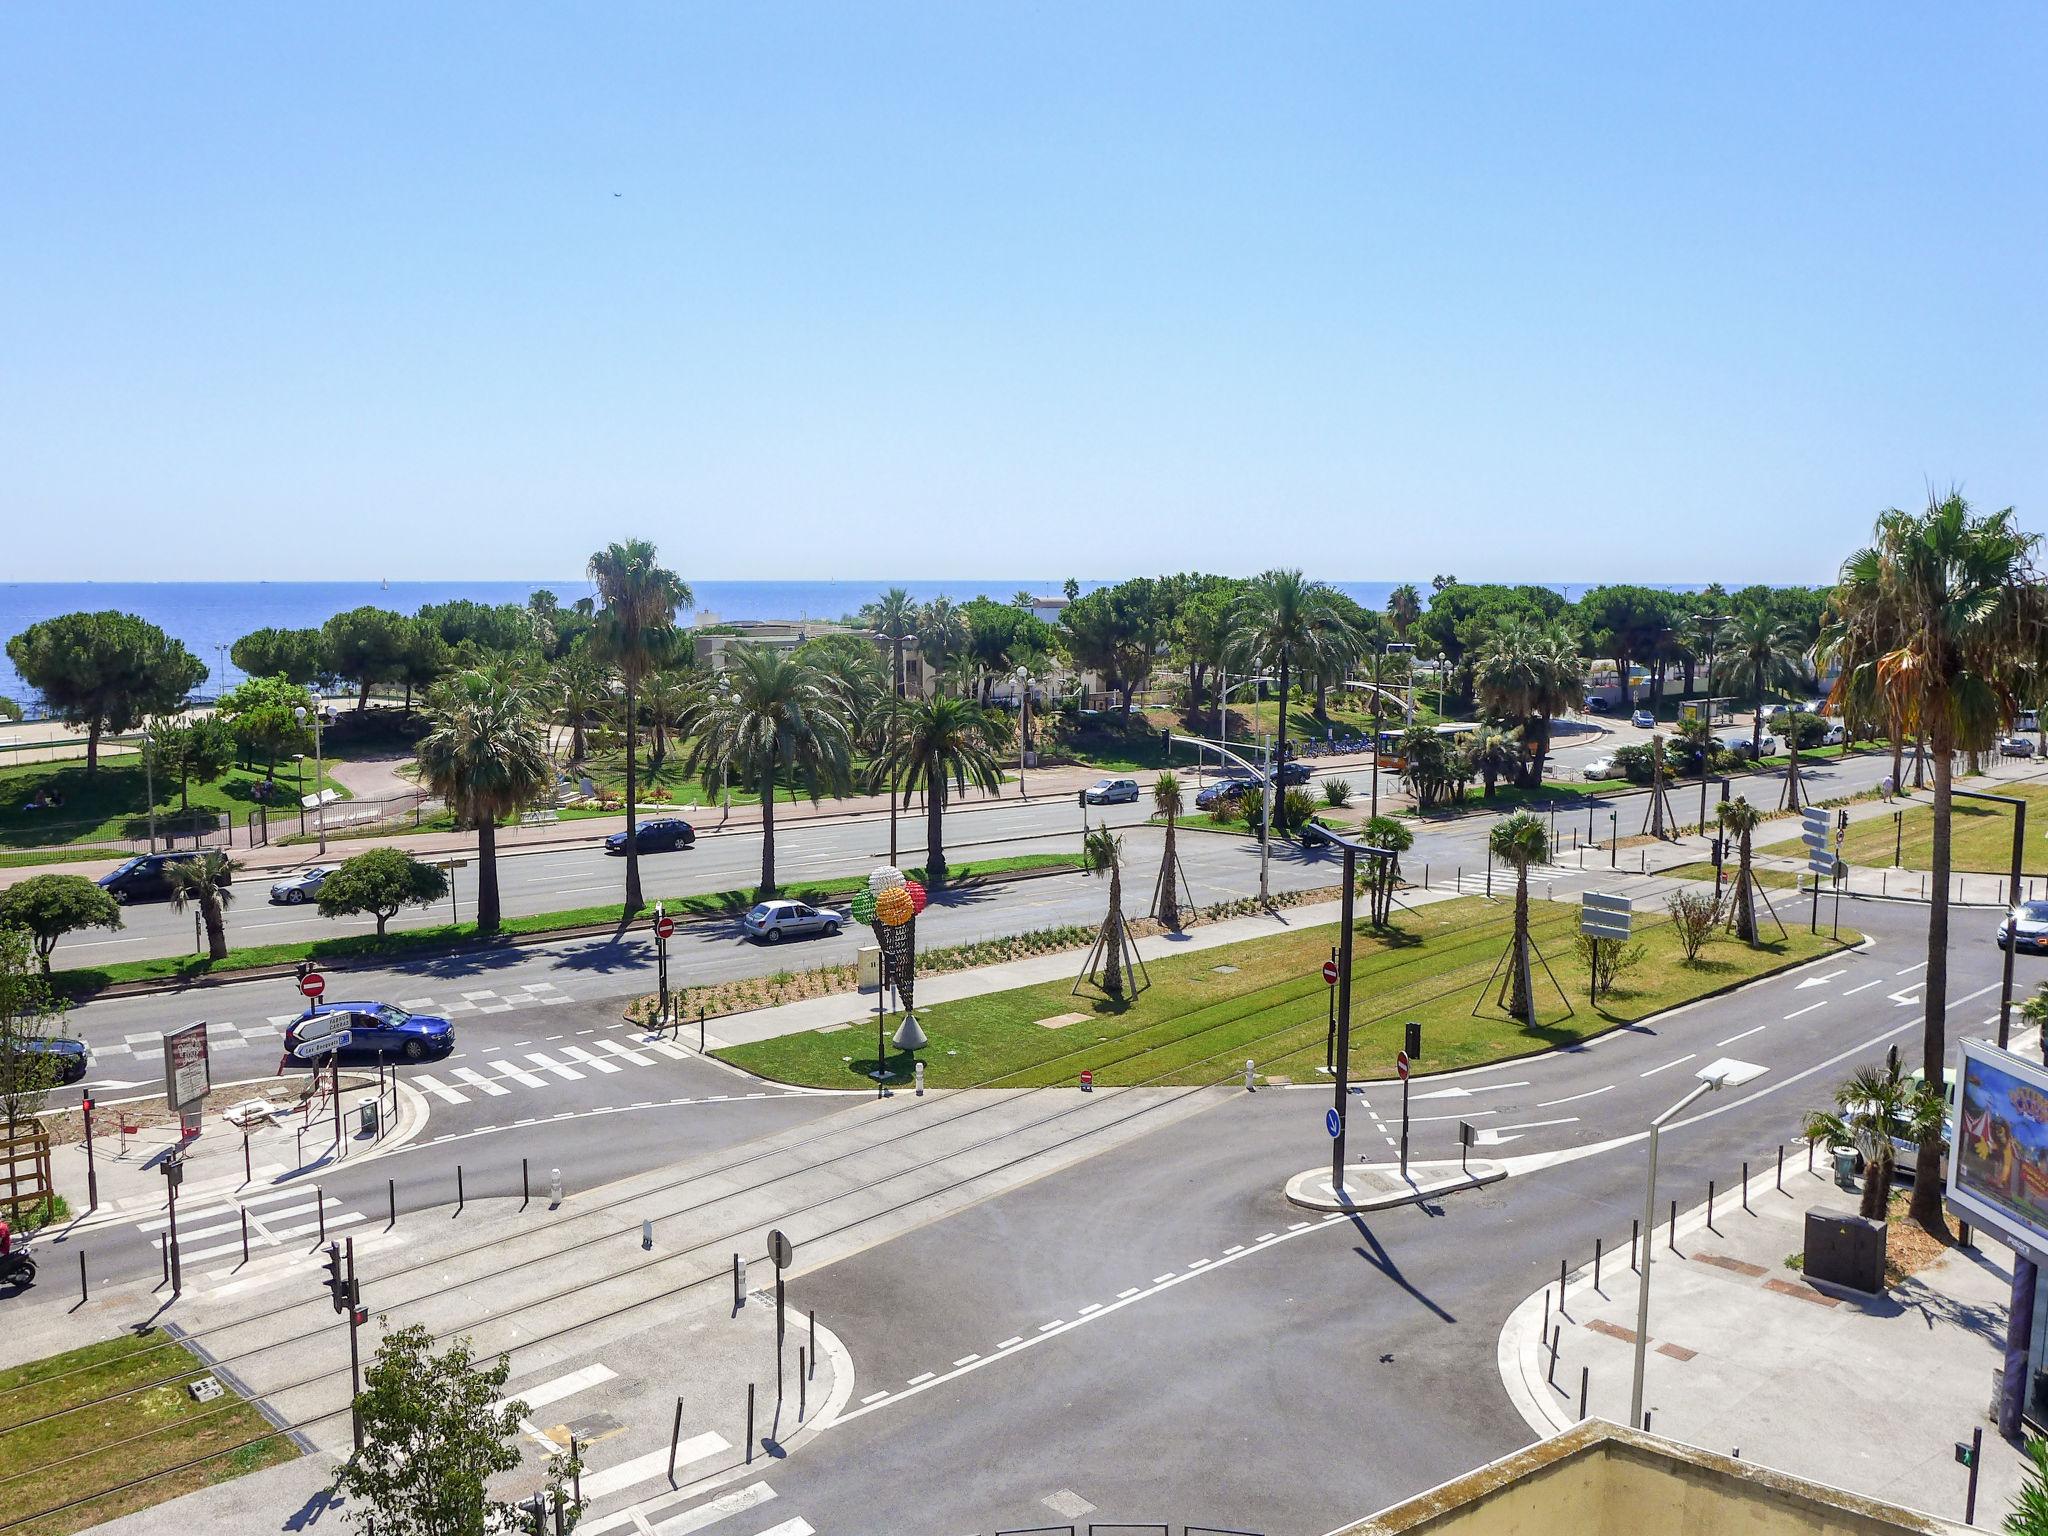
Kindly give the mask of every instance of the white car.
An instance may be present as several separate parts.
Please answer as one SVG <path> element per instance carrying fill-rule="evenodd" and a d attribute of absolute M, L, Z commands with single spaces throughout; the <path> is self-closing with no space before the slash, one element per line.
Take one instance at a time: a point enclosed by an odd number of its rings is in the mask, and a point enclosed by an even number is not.
<path fill-rule="evenodd" d="M 1109 804 L 1123 802 L 1136 802 L 1140 796 L 1140 788 L 1135 778 L 1104 779 L 1083 791 L 1084 802 L 1090 804 Z"/>
<path fill-rule="evenodd" d="M 779 944 L 787 938 L 819 935 L 835 937 L 846 919 L 843 913 L 827 908 L 815 908 L 803 902 L 783 899 L 764 902 L 755 906 L 742 919 L 742 930 L 748 937 L 770 944 Z"/>
<path fill-rule="evenodd" d="M 1589 781 L 1609 780 L 1617 777 L 1617 765 L 1613 756 L 1603 756 L 1595 759 L 1586 764 L 1583 771 L 1584 777 Z"/>
<path fill-rule="evenodd" d="M 1836 746 L 1843 744 L 1846 734 L 1844 726 L 1838 722 L 1829 722 L 1821 739 L 1821 745 Z"/>
<path fill-rule="evenodd" d="M 312 867 L 274 883 L 269 889 L 269 901 L 274 904 L 298 905 L 316 899 L 325 880 L 333 871 L 333 866 L 318 865 Z"/>

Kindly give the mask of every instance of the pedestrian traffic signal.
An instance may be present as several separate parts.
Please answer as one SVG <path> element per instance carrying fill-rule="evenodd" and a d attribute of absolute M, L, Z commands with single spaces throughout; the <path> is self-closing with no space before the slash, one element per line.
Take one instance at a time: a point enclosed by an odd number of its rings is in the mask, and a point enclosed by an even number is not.
<path fill-rule="evenodd" d="M 326 1272 L 324 1283 L 329 1292 L 334 1311 L 339 1315 L 347 1309 L 348 1286 L 342 1272 L 342 1252 L 339 1243 L 331 1242 L 327 1246 L 324 1260 Z"/>
<path fill-rule="evenodd" d="M 1422 1053 L 1422 1042 L 1421 1027 L 1418 1021 L 1411 1020 L 1406 1023 L 1405 1053 L 1411 1060 L 1418 1059 Z"/>

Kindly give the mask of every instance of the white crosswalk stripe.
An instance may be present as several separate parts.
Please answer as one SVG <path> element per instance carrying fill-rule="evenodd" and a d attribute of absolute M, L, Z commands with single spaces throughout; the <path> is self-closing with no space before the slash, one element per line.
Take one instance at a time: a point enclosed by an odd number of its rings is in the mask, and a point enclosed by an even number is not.
<path fill-rule="evenodd" d="M 580 1080 L 584 1075 L 580 1070 L 555 1060 L 544 1052 L 528 1052 L 526 1059 L 538 1067 L 554 1073 L 567 1080 Z"/>
<path fill-rule="evenodd" d="M 510 1078 L 525 1088 L 541 1088 L 546 1086 L 545 1080 L 538 1076 L 528 1072 L 511 1061 L 503 1059 L 495 1059 L 489 1063 L 492 1069 Z"/>
<path fill-rule="evenodd" d="M 656 1524 L 651 1528 L 660 1536 L 688 1536 L 720 1521 L 767 1503 L 776 1497 L 774 1490 L 765 1482 L 756 1482 L 748 1487 L 723 1495 L 693 1509 Z"/>
<path fill-rule="evenodd" d="M 600 1038 L 596 1043 L 605 1050 L 637 1066 L 652 1065 L 652 1059 L 613 1040 Z"/>
<path fill-rule="evenodd" d="M 510 1092 L 507 1088 L 469 1067 L 464 1066 L 453 1068 L 454 1077 L 490 1096 L 503 1096 Z"/>
<path fill-rule="evenodd" d="M 467 1103 L 469 1096 L 444 1084 L 431 1073 L 413 1072 L 407 1080 L 414 1086 L 424 1090 L 449 1103 L 460 1104 Z"/>
<path fill-rule="evenodd" d="M 622 1070 L 617 1064 L 596 1055 L 580 1046 L 571 1044 L 562 1047 L 564 1054 L 600 1073 L 613 1074 Z"/>

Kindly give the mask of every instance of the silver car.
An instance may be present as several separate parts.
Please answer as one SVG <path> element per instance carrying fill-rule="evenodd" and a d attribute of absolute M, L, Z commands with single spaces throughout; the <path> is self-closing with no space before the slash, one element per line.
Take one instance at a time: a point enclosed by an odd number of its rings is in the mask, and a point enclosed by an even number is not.
<path fill-rule="evenodd" d="M 742 928 L 746 935 L 761 942 L 776 944 L 787 938 L 837 935 L 845 921 L 844 914 L 827 908 L 815 907 L 795 900 L 773 900 L 757 904 L 742 918 Z"/>
<path fill-rule="evenodd" d="M 333 866 L 314 866 L 278 881 L 270 887 L 269 900 L 274 904 L 298 905 L 316 899 L 325 880 L 333 871 Z"/>
<path fill-rule="evenodd" d="M 1108 804 L 1124 802 L 1136 802 L 1140 796 L 1140 788 L 1135 778 L 1103 779 L 1083 792 L 1085 804 Z"/>

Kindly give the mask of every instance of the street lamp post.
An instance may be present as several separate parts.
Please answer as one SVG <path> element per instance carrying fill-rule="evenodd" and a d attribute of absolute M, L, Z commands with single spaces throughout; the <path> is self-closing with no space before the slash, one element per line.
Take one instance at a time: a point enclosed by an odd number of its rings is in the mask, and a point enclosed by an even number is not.
<path fill-rule="evenodd" d="M 1655 1227 L 1657 1167 L 1660 1131 L 1664 1125 L 1709 1091 L 1747 1083 L 1766 1071 L 1762 1066 L 1730 1058 L 1720 1058 L 1695 1072 L 1695 1086 L 1675 1104 L 1651 1121 L 1648 1133 L 1648 1171 L 1645 1210 L 1641 1229 L 1643 1233 L 1629 1427 L 1639 1429 L 1642 1423 L 1651 1269 Z"/>
<path fill-rule="evenodd" d="M 324 778 L 324 755 L 322 739 L 323 718 L 317 707 L 311 712 L 315 742 L 316 771 L 314 792 L 320 855 L 324 858 L 327 853 L 327 841 L 324 816 L 325 798 L 322 782 Z M 309 713 L 304 705 L 294 707 L 294 719 L 303 726 Z"/>
<path fill-rule="evenodd" d="M 1019 788 L 1020 798 L 1028 798 L 1025 776 L 1029 720 L 1029 674 L 1026 668 L 1020 666 L 1013 672 L 1019 694 Z"/>
<path fill-rule="evenodd" d="M 1704 703 L 1707 740 L 1702 746 L 1700 763 L 1701 791 L 1700 833 L 1705 836 L 1709 763 L 1713 748 L 1713 663 L 1719 627 L 1731 620 L 1732 615 L 1701 616 L 1697 622 L 1706 629 L 1706 664 L 1707 697 Z"/>
<path fill-rule="evenodd" d="M 153 786 L 153 745 L 150 731 L 145 727 L 142 734 L 142 754 L 144 758 L 148 825 L 148 847 L 152 854 L 156 852 L 157 830 Z"/>

